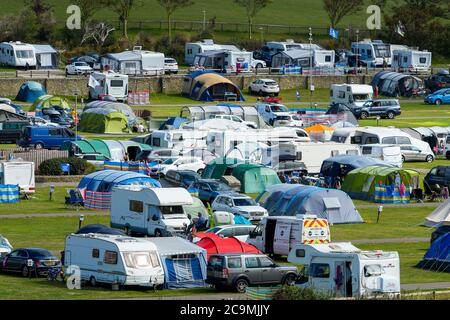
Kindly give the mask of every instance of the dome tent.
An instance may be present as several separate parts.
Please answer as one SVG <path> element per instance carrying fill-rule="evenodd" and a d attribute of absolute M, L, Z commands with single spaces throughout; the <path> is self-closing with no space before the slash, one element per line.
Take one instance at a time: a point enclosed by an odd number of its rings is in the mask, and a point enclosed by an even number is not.
<path fill-rule="evenodd" d="M 63 108 L 63 109 L 67 109 L 70 110 L 71 108 L 67 100 L 61 97 L 50 95 L 44 95 L 35 100 L 31 108 L 31 111 L 38 113 L 42 112 L 43 109 L 50 108 L 54 106 L 59 106 Z"/>
<path fill-rule="evenodd" d="M 273 169 L 266 167 L 262 165 L 252 164 L 238 164 L 233 170 L 232 174 L 235 178 L 239 180 L 241 184 L 241 192 L 246 193 L 252 194 L 259 193 L 263 192 L 267 187 L 278 184 L 281 184 L 279 177 Z"/>
<path fill-rule="evenodd" d="M 382 71 L 377 74 L 373 77 L 371 84 L 374 89 L 374 91 L 377 86 L 380 95 L 395 97 L 397 96 L 410 97 L 420 89 L 422 85 L 422 80 L 416 77 L 411 75 L 394 72 L 386 71 Z"/>
<path fill-rule="evenodd" d="M 208 257 L 213 254 L 238 253 L 252 253 L 257 254 L 261 252 L 255 247 L 253 245 L 247 244 L 234 237 L 222 238 L 213 233 L 208 233 L 207 236 L 202 237 L 202 239 L 195 244 L 198 246 L 204 248 L 207 252 Z"/>
<path fill-rule="evenodd" d="M 137 119 L 137 118 L 133 111 L 131 107 L 126 104 L 118 102 L 104 101 L 93 101 L 89 103 L 84 107 L 83 112 L 85 112 L 88 110 L 96 108 L 105 109 L 109 109 L 122 113 L 127 119 L 130 126 L 132 126 L 136 123 Z"/>
<path fill-rule="evenodd" d="M 205 168 L 202 175 L 202 179 L 219 179 L 225 175 L 231 175 L 232 169 L 231 167 L 235 166 L 238 164 L 243 163 L 242 160 L 237 159 L 233 158 L 219 157 L 209 162 Z"/>
<path fill-rule="evenodd" d="M 130 130 L 128 121 L 124 114 L 110 109 L 92 108 L 82 113 L 80 120 L 79 126 L 79 130 L 84 132 L 97 133 L 130 133 Z"/>
<path fill-rule="evenodd" d="M 417 266 L 421 268 L 426 269 L 435 270 L 439 272 L 450 272 L 450 233 L 446 233 L 433 242 L 421 261 Z"/>
<path fill-rule="evenodd" d="M 42 96 L 46 94 L 46 91 L 42 84 L 34 81 L 27 81 L 21 86 L 15 100 L 25 102 L 32 103 L 37 99 Z"/>

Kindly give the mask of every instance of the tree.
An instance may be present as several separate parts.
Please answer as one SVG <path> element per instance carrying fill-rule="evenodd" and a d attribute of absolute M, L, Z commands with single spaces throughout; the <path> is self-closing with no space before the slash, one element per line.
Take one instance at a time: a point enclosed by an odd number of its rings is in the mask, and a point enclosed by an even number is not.
<path fill-rule="evenodd" d="M 178 9 L 190 6 L 194 4 L 195 3 L 191 0 L 157 0 L 158 4 L 165 9 L 166 13 L 168 29 L 168 41 L 170 46 L 172 43 L 172 25 L 171 21 L 173 13 Z"/>
<path fill-rule="evenodd" d="M 91 39 L 98 45 L 102 47 L 103 47 L 105 42 L 109 36 L 111 32 L 112 32 L 116 29 L 103 22 L 97 22 L 99 23 L 93 22 L 86 22 L 85 25 L 85 30 L 80 45 L 82 45 L 90 39 Z"/>
<path fill-rule="evenodd" d="M 101 0 L 101 4 L 105 5 L 115 12 L 119 16 L 119 20 L 121 24 L 122 30 L 122 35 L 126 38 L 128 38 L 128 22 L 131 12 L 134 7 L 140 7 L 143 5 L 142 0 Z"/>
<path fill-rule="evenodd" d="M 72 3 L 80 8 L 82 17 L 83 19 L 83 25 L 86 25 L 92 18 L 97 10 L 101 7 L 99 3 L 97 1 L 89 0 L 72 0 Z"/>
<path fill-rule="evenodd" d="M 252 39 L 252 32 L 253 20 L 254 18 L 260 10 L 264 8 L 271 3 L 272 3 L 272 0 L 234 0 L 236 4 L 237 4 L 242 7 L 245 8 L 249 27 L 249 39 Z"/>
<path fill-rule="evenodd" d="M 45 0 L 25 0 L 25 7 L 32 12 L 36 20 L 37 36 L 38 40 L 49 41 L 54 31 L 54 28 L 56 24 L 56 20 L 53 15 L 52 6 L 46 3 Z"/>
<path fill-rule="evenodd" d="M 352 14 L 360 10 L 362 5 L 365 2 L 362 0 L 323 0 L 324 8 L 330 20 L 331 26 L 334 29 L 344 17 Z"/>

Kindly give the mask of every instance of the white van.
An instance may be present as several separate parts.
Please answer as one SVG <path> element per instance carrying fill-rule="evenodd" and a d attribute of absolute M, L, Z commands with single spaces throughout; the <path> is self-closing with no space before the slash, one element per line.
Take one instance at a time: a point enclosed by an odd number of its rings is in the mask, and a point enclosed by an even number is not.
<path fill-rule="evenodd" d="M 191 195 L 187 190 L 180 188 L 151 188 L 140 186 L 115 186 L 112 191 L 111 210 L 111 227 L 125 230 L 127 234 L 139 234 L 151 236 L 182 235 L 190 223 L 183 206 L 192 204 L 193 202 Z"/>
<path fill-rule="evenodd" d="M 98 283 L 105 283 L 115 285 L 136 285 L 150 287 L 156 287 L 164 284 L 164 271 L 155 245 L 143 239 L 117 235 L 95 234 L 72 234 L 67 237 L 65 242 L 64 261 L 64 266 L 66 271 L 70 266 L 76 266 L 80 268 L 80 272 L 81 280 L 88 281 L 93 287 Z"/>
<path fill-rule="evenodd" d="M 352 84 L 332 84 L 331 89 L 330 96 L 332 104 L 336 104 L 340 103 L 348 105 L 350 107 L 361 107 L 367 102 L 373 99 L 374 92 L 372 86 L 368 85 Z"/>
<path fill-rule="evenodd" d="M 92 100 L 100 99 L 102 95 L 110 95 L 118 100 L 125 101 L 128 97 L 128 82 L 129 80 L 127 75 L 119 74 L 112 71 L 106 72 L 95 72 L 91 74 L 88 86 L 89 88 L 89 98 Z"/>
<path fill-rule="evenodd" d="M 19 185 L 20 193 L 26 194 L 30 194 L 35 193 L 35 166 L 34 162 L 22 161 L 18 161 L 15 160 L 11 161 L 0 161 L 0 184 L 6 184 Z"/>
<path fill-rule="evenodd" d="M 403 166 L 401 148 L 397 145 L 375 144 L 369 145 L 361 145 L 361 154 L 364 156 L 373 158 L 381 160 L 386 162 L 392 165 L 400 168 Z"/>
<path fill-rule="evenodd" d="M 298 265 L 304 265 L 302 277 L 296 284 L 302 288 L 310 288 L 333 296 L 344 297 L 367 297 L 381 295 L 398 296 L 401 290 L 400 281 L 400 262 L 398 252 L 370 251 L 362 251 L 346 241 L 341 243 L 308 244 L 298 244 L 293 247 L 288 256 L 288 262 Z"/>
<path fill-rule="evenodd" d="M 431 69 L 432 61 L 432 53 L 427 51 L 407 50 L 394 50 L 393 55 L 392 68 L 397 71 L 402 72 L 426 72 Z"/>
<path fill-rule="evenodd" d="M 275 216 L 264 217 L 254 230 L 250 234 L 247 243 L 252 244 L 261 251 L 267 254 L 288 255 L 290 251 L 296 244 L 323 243 L 330 241 L 330 230 L 328 220 L 319 218 L 314 215 L 299 215 L 295 217 Z"/>

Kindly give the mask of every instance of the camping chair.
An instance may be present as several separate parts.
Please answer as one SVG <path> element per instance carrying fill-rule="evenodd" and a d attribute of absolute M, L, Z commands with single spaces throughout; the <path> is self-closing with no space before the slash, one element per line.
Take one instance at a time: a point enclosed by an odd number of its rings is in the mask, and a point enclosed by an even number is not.
<path fill-rule="evenodd" d="M 424 201 L 424 194 L 422 189 L 413 189 L 411 195 L 411 200 L 415 200 L 419 203 L 423 203 Z"/>
<path fill-rule="evenodd" d="M 66 208 L 72 207 L 79 208 L 84 206 L 84 201 L 79 190 L 75 189 L 71 189 L 70 191 L 69 189 L 69 196 L 66 196 L 65 199 L 65 204 Z"/>

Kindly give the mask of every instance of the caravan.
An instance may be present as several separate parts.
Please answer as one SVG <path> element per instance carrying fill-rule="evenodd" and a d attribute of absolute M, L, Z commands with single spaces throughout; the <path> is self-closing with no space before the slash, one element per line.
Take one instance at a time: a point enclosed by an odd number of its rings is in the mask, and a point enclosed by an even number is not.
<path fill-rule="evenodd" d="M 18 41 L 16 42 L 4 42 L 0 43 L 0 64 L 3 65 L 15 67 L 36 68 L 37 62 L 35 49 L 33 45 L 28 44 Z"/>
<path fill-rule="evenodd" d="M 196 55 L 204 53 L 210 51 L 224 50 L 231 51 L 235 51 L 237 52 L 241 50 L 233 45 L 227 45 L 215 44 L 213 40 L 209 39 L 205 39 L 198 42 L 186 43 L 185 48 L 185 63 L 191 66 L 194 62 L 194 59 Z"/>
<path fill-rule="evenodd" d="M 143 239 L 133 238 L 125 236 L 88 233 L 90 234 L 72 234 L 67 237 L 65 242 L 64 261 L 64 265 L 66 272 L 72 266 L 77 266 L 80 271 L 81 280 L 88 281 L 93 287 L 100 283 L 105 283 L 115 285 L 136 285 L 150 287 L 156 287 L 164 284 L 164 272 L 161 261 L 158 255 L 156 245 Z"/>
<path fill-rule="evenodd" d="M 11 160 L 13 161 L 0 161 L 0 185 L 18 185 L 21 193 L 28 194 L 35 193 L 35 166 L 34 162 Z"/>
<path fill-rule="evenodd" d="M 393 50 L 393 58 L 392 67 L 395 71 L 400 72 L 426 72 L 430 71 L 432 63 L 432 53 L 427 51 L 409 50 Z"/>
<path fill-rule="evenodd" d="M 332 104 L 337 104 L 341 103 L 346 105 L 352 108 L 357 107 L 361 107 L 367 102 L 372 100 L 374 92 L 372 86 L 368 85 L 350 84 L 332 84 L 330 95 Z"/>
<path fill-rule="evenodd" d="M 102 96 L 106 95 L 110 95 L 118 100 L 125 101 L 128 96 L 128 76 L 110 71 L 108 72 L 96 72 L 92 73 L 89 79 L 89 98 L 92 100 L 96 100 L 101 99 Z"/>
<path fill-rule="evenodd" d="M 359 54 L 361 58 L 361 62 L 365 65 L 369 67 L 387 67 L 391 66 L 393 50 L 408 49 L 404 46 L 387 44 L 380 40 L 374 40 L 366 39 L 360 42 L 355 42 L 351 44 L 351 49 L 354 54 Z"/>
<path fill-rule="evenodd" d="M 210 51 L 199 54 L 196 55 L 193 62 L 194 66 L 226 73 L 241 72 L 245 73 L 250 72 L 255 68 L 265 67 L 266 66 L 264 61 L 254 60 L 252 52 L 223 50 L 219 50 L 217 51 Z"/>
<path fill-rule="evenodd" d="M 182 150 L 188 148 L 206 148 L 206 138 L 208 134 L 208 131 L 200 130 L 156 130 L 151 133 L 151 135 L 146 142 L 155 149 L 173 149 Z"/>
<path fill-rule="evenodd" d="M 165 57 L 163 53 L 142 50 L 142 46 L 135 46 L 132 51 L 126 51 L 119 53 L 103 55 L 101 61 L 102 66 L 104 67 L 108 66 L 110 70 L 124 74 L 131 75 L 155 75 L 157 76 L 165 74 Z"/>

